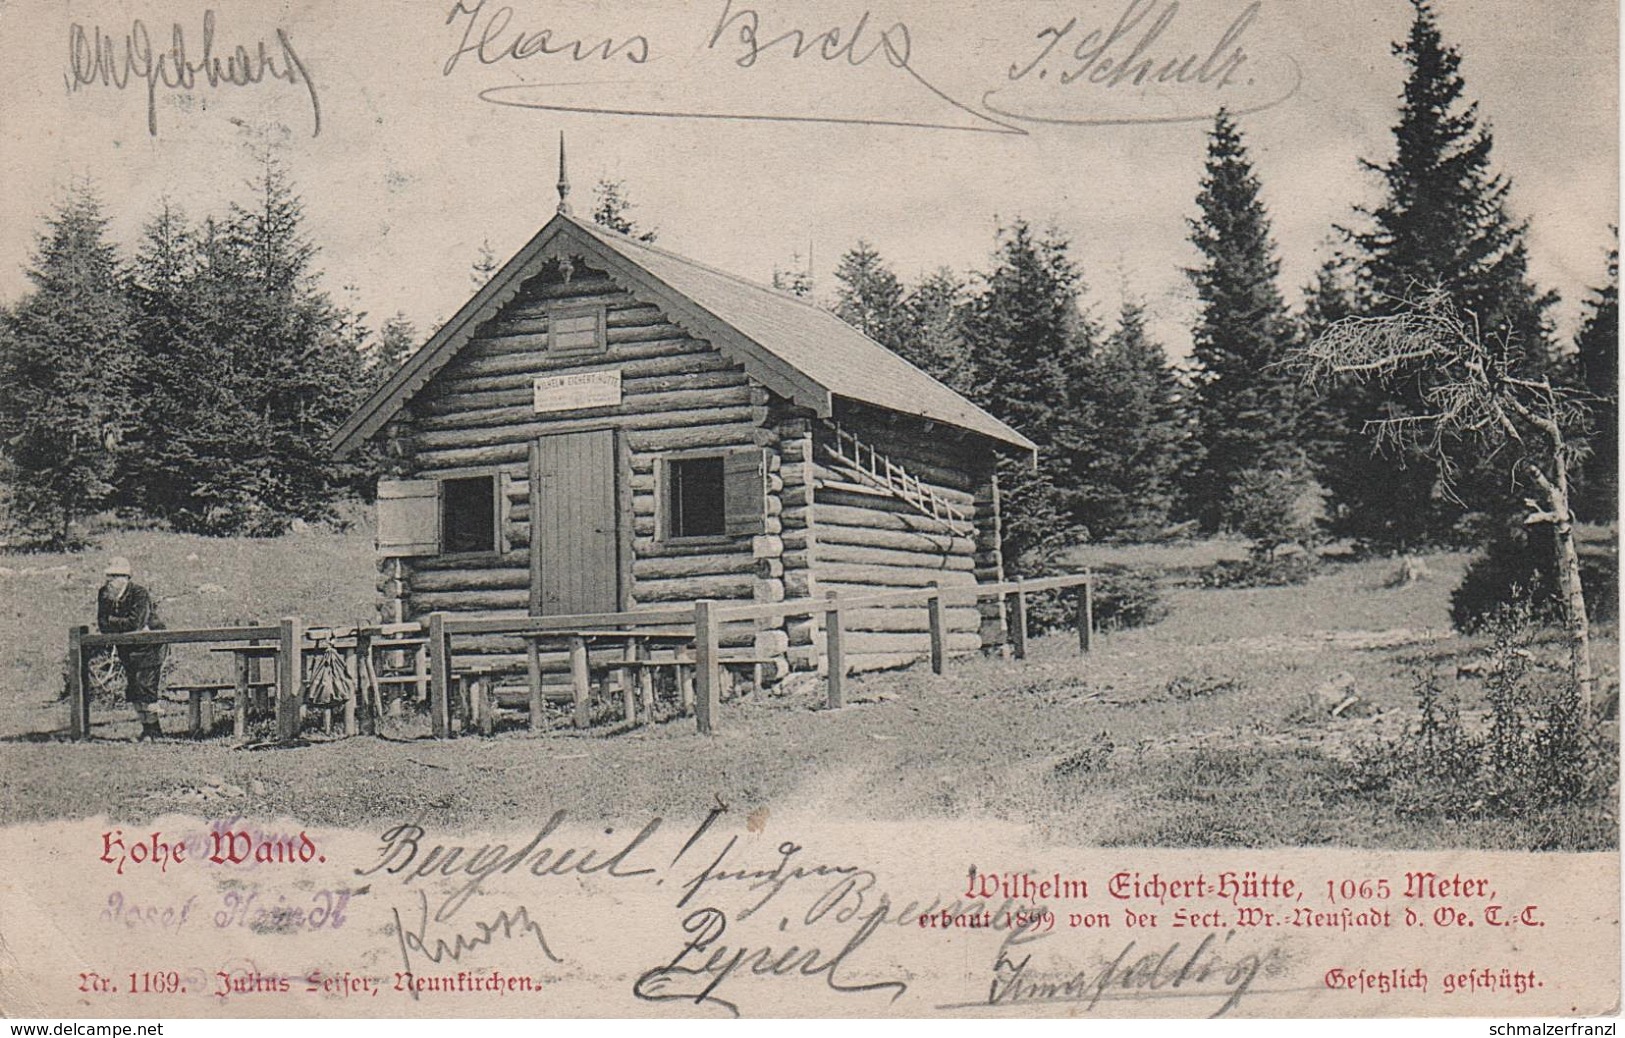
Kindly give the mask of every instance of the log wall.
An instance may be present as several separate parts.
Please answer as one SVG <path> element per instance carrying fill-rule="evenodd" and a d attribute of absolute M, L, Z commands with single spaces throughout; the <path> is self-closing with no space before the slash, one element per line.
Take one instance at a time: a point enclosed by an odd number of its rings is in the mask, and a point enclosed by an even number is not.
<path fill-rule="evenodd" d="M 817 535 L 810 557 L 811 573 L 821 596 L 832 591 L 844 597 L 940 585 L 946 587 L 973 585 L 983 579 L 986 568 L 978 564 L 978 534 L 972 530 L 955 530 L 886 491 L 872 488 L 845 472 L 825 449 L 835 441 L 828 427 L 817 427 L 812 447 L 815 490 L 810 518 Z M 993 460 L 947 428 L 928 428 L 916 422 L 894 421 L 873 412 L 849 409 L 837 416 L 842 427 L 885 455 L 974 519 L 988 507 L 978 496 Z M 927 615 L 923 605 L 854 611 L 843 617 L 849 663 L 854 671 L 894 666 L 930 653 Z M 981 610 L 969 606 L 946 609 L 949 653 L 973 652 L 983 646 Z"/>
<path fill-rule="evenodd" d="M 816 420 L 794 409 L 784 408 L 778 421 L 782 511 L 781 560 L 785 598 L 790 599 L 812 599 L 822 597 L 813 562 L 816 546 L 816 530 L 814 524 L 814 485 L 816 477 L 813 437 Z M 800 670 L 817 670 L 820 659 L 819 617 L 790 618 L 784 626 L 790 667 Z"/>
<path fill-rule="evenodd" d="M 524 615 L 530 596 L 528 446 L 538 435 L 612 426 L 621 430 L 628 448 L 621 473 L 622 499 L 622 603 L 625 608 L 712 599 L 746 602 L 783 599 L 777 434 L 767 423 L 770 395 L 704 340 L 697 339 L 600 273 L 578 267 L 567 282 L 554 272 L 535 278 L 446 365 L 412 401 L 410 420 L 392 427 L 391 451 L 411 478 L 437 478 L 470 471 L 501 471 L 506 477 L 505 553 L 413 559 L 382 575 L 380 589 L 395 594 L 388 607 L 409 619 L 437 610 L 486 615 Z M 660 455 L 674 450 L 766 447 L 771 474 L 765 533 L 683 545 L 657 541 L 657 472 Z M 620 406 L 536 414 L 532 405 L 534 377 L 619 369 L 623 394 Z M 607 352 L 559 356 L 548 351 L 548 311 L 559 306 L 604 306 Z M 753 623 L 723 632 L 723 643 L 739 651 L 783 656 L 786 641 L 781 624 L 760 630 Z M 512 654 L 517 643 L 507 639 L 466 639 L 458 654 Z"/>

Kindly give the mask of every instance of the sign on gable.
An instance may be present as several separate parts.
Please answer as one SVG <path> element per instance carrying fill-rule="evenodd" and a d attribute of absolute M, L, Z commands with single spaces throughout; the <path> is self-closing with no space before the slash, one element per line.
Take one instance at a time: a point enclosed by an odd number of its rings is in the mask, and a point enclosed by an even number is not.
<path fill-rule="evenodd" d="M 619 405 L 622 401 L 621 372 L 616 369 L 556 376 L 537 376 L 533 384 L 533 408 L 536 413 L 582 409 Z"/>

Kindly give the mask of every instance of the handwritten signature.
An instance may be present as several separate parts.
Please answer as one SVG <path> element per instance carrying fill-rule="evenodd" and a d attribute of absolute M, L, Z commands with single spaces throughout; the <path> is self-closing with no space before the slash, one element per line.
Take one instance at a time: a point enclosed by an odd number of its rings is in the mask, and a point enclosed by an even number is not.
<path fill-rule="evenodd" d="M 738 1004 L 717 994 L 724 983 L 735 976 L 820 978 L 830 990 L 846 994 L 890 991 L 894 1004 L 908 989 L 903 981 L 848 983 L 840 971 L 884 921 L 883 911 L 868 916 L 840 950 L 831 956 L 818 946 L 732 946 L 720 943 L 729 926 L 726 914 L 715 907 L 704 907 L 688 915 L 681 924 L 688 936 L 681 949 L 665 964 L 644 972 L 633 985 L 634 996 L 645 1001 L 692 1001 L 697 1005 L 715 1005 L 737 1018 L 740 1014 Z"/>
<path fill-rule="evenodd" d="M 216 53 L 216 13 L 210 8 L 203 17 L 201 54 L 195 60 L 189 57 L 186 32 L 179 22 L 173 24 L 168 48 L 157 45 L 142 19 L 135 19 L 119 44 L 98 25 L 89 29 L 77 21 L 70 25 L 68 67 L 64 80 L 71 93 L 98 83 L 123 92 L 133 81 L 146 84 L 148 134 L 158 135 L 157 99 L 159 88 L 190 93 L 203 84 L 210 88 L 253 86 L 268 80 L 304 85 L 311 107 L 313 122 L 312 137 L 320 135 L 322 116 L 317 88 L 285 29 L 276 29 L 274 47 L 261 39 L 251 46 L 238 45 L 222 53 Z"/>
<path fill-rule="evenodd" d="M 1059 87 L 1092 86 L 1104 90 L 1188 87 L 1208 87 L 1215 95 L 1229 88 L 1254 88 L 1257 81 L 1245 70 L 1254 62 L 1245 40 L 1264 7 L 1261 0 L 1249 3 L 1205 50 L 1193 51 L 1164 45 L 1164 37 L 1181 13 L 1179 0 L 1131 0 L 1111 28 L 1084 29 L 1078 17 L 1043 29 L 1037 35 L 1040 51 L 1026 62 L 1010 65 L 1007 80 L 1031 85 L 1044 80 Z M 1189 121 L 1209 118 L 1209 111 L 1158 116 L 1134 115 L 1061 115 L 1045 110 L 1054 102 L 1051 90 L 1029 97 L 1025 111 L 993 99 L 1002 91 L 990 90 L 981 97 L 983 106 L 1005 118 L 1029 122 L 1072 125 L 1096 125 Z M 1249 114 L 1277 106 L 1298 90 L 1302 76 L 1293 62 L 1294 81 L 1281 92 L 1250 105 L 1230 106 L 1234 114 Z"/>
<path fill-rule="evenodd" d="M 745 70 L 769 68 L 764 55 L 795 61 L 805 58 L 856 69 L 881 59 L 941 103 L 971 118 L 972 126 L 903 117 L 846 116 L 830 112 L 809 115 L 788 113 L 659 109 L 596 103 L 568 104 L 549 94 L 550 84 L 522 83 L 489 88 L 480 92 L 481 99 L 493 104 L 552 111 L 745 121 L 833 123 L 944 129 L 979 129 L 985 132 L 1016 133 L 1024 132 L 957 100 L 928 80 L 914 67 L 912 35 L 908 24 L 899 20 L 880 30 L 871 29 L 872 13 L 864 10 L 850 27 L 835 26 L 814 30 L 791 24 L 767 27 L 761 10 L 725 0 L 701 50 L 733 57 L 732 64 Z M 618 55 L 637 65 L 649 61 L 652 45 L 648 36 L 640 33 L 618 43 L 610 38 L 589 46 L 578 40 L 568 45 L 552 43 L 553 30 L 523 31 L 503 42 L 513 14 L 507 6 L 486 12 L 486 0 L 478 0 L 472 5 L 456 0 L 446 22 L 465 16 L 470 20 L 457 49 L 442 70 L 449 76 L 461 55 L 472 51 L 488 62 L 544 54 L 565 54 L 576 63 L 595 56 L 607 60 Z M 476 24 L 483 16 L 478 42 L 471 46 Z"/>
<path fill-rule="evenodd" d="M 442 75 L 451 76 L 464 56 L 473 55 L 481 64 L 490 65 L 509 60 L 517 61 L 562 54 L 577 62 L 596 56 L 605 62 L 618 57 L 634 64 L 643 64 L 650 59 L 649 39 L 642 35 L 632 35 L 622 40 L 606 37 L 591 43 L 579 36 L 572 37 L 553 28 L 511 30 L 514 14 L 512 7 L 502 6 L 487 11 L 487 0 L 477 0 L 471 5 L 463 0 L 455 0 L 444 22 L 452 24 L 466 17 L 463 35 L 457 47 L 442 66 Z"/>
<path fill-rule="evenodd" d="M 1024 942 L 1021 933 L 1012 934 L 998 952 L 988 994 L 982 1005 L 996 1006 L 1038 1002 L 1080 1002 L 1090 1011 L 1104 998 L 1157 998 L 1182 997 L 1213 990 L 1215 983 L 1226 997 L 1211 1016 L 1223 1016 L 1238 1004 L 1274 952 L 1263 954 L 1247 953 L 1227 962 L 1219 952 L 1237 933 L 1229 930 L 1221 942 L 1216 934 L 1208 933 L 1196 947 L 1185 954 L 1179 941 L 1161 949 L 1144 951 L 1131 960 L 1139 944 L 1131 940 L 1101 969 L 1088 968 L 1058 977 L 1034 968 L 1032 952 L 1014 960 L 1009 949 Z"/>
<path fill-rule="evenodd" d="M 436 965 L 448 960 L 460 962 L 465 954 L 492 945 L 499 939 L 508 940 L 533 938 L 542 955 L 555 964 L 563 961 L 551 948 L 539 923 L 532 919 L 528 908 L 523 906 L 501 911 L 489 920 L 478 921 L 449 936 L 429 936 L 430 915 L 427 895 L 419 890 L 419 908 L 417 926 L 410 930 L 402 919 L 399 908 L 391 908 L 404 969 L 407 974 L 414 973 L 413 954 Z M 412 988 L 413 997 L 417 999 L 417 990 Z"/>
<path fill-rule="evenodd" d="M 1033 37 L 1038 49 L 1009 64 L 999 85 L 972 100 L 922 71 L 917 33 L 908 21 L 881 21 L 868 9 L 839 24 L 810 23 L 771 9 L 768 1 L 747 7 L 736 0 L 723 0 L 716 19 L 706 21 L 696 52 L 698 62 L 715 55 L 762 78 L 809 64 L 853 71 L 872 67 L 890 71 L 901 92 L 877 97 L 866 79 L 866 105 L 883 104 L 883 110 L 842 110 L 840 100 L 778 96 L 770 89 L 753 91 L 751 111 L 729 100 L 707 99 L 704 85 L 682 91 L 631 76 L 612 83 L 513 83 L 481 89 L 479 97 L 492 104 L 541 110 L 694 119 L 884 126 L 1025 135 L 1036 125 L 1083 126 L 1201 121 L 1222 104 L 1238 115 L 1261 111 L 1283 103 L 1297 91 L 1302 77 L 1295 62 L 1261 63 L 1249 46 L 1263 11 L 1263 0 L 1246 3 L 1226 26 L 1205 42 L 1174 43 L 1170 36 L 1182 13 L 1179 0 L 1129 0 L 1116 19 L 1092 28 L 1079 16 L 1045 26 Z M 603 35 L 515 25 L 514 9 L 480 0 L 455 0 L 445 22 L 462 26 L 461 38 L 441 69 L 449 77 L 467 55 L 486 65 L 541 57 L 652 70 L 651 59 L 683 51 L 648 32 Z M 685 103 L 637 102 L 654 87 L 653 97 L 681 93 Z M 1080 101 L 1078 88 L 1095 87 L 1100 103 Z M 1156 112 L 1133 110 L 1143 100 L 1155 96 Z M 1289 83 L 1275 69 L 1290 67 Z"/>

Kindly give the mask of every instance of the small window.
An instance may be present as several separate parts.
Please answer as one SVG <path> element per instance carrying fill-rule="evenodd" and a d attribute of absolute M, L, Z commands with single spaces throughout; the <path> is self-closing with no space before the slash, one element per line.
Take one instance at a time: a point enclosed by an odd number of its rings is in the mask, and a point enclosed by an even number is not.
<path fill-rule="evenodd" d="M 667 471 L 666 496 L 667 538 L 723 536 L 727 533 L 724 488 L 724 458 L 719 456 L 669 460 Z"/>
<path fill-rule="evenodd" d="M 767 478 L 765 452 L 760 448 L 738 448 L 715 454 L 668 457 L 662 461 L 660 503 L 662 514 L 660 528 L 663 539 L 737 537 L 765 532 Z"/>
<path fill-rule="evenodd" d="M 566 355 L 603 353 L 606 349 L 604 330 L 604 310 L 600 307 L 590 309 L 555 312 L 549 317 L 549 352 Z"/>
<path fill-rule="evenodd" d="M 494 552 L 497 545 L 497 480 L 491 476 L 448 479 L 442 482 L 440 494 L 440 516 L 441 550 L 446 553 Z"/>

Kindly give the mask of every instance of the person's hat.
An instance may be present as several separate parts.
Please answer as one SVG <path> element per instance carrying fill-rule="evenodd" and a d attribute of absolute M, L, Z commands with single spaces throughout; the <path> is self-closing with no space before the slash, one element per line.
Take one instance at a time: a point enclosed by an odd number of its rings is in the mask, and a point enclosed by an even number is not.
<path fill-rule="evenodd" d="M 132 575 L 132 568 L 128 559 L 121 556 L 115 556 L 110 559 L 105 567 L 104 574 L 109 577 L 116 576 L 123 576 L 128 577 Z"/>

